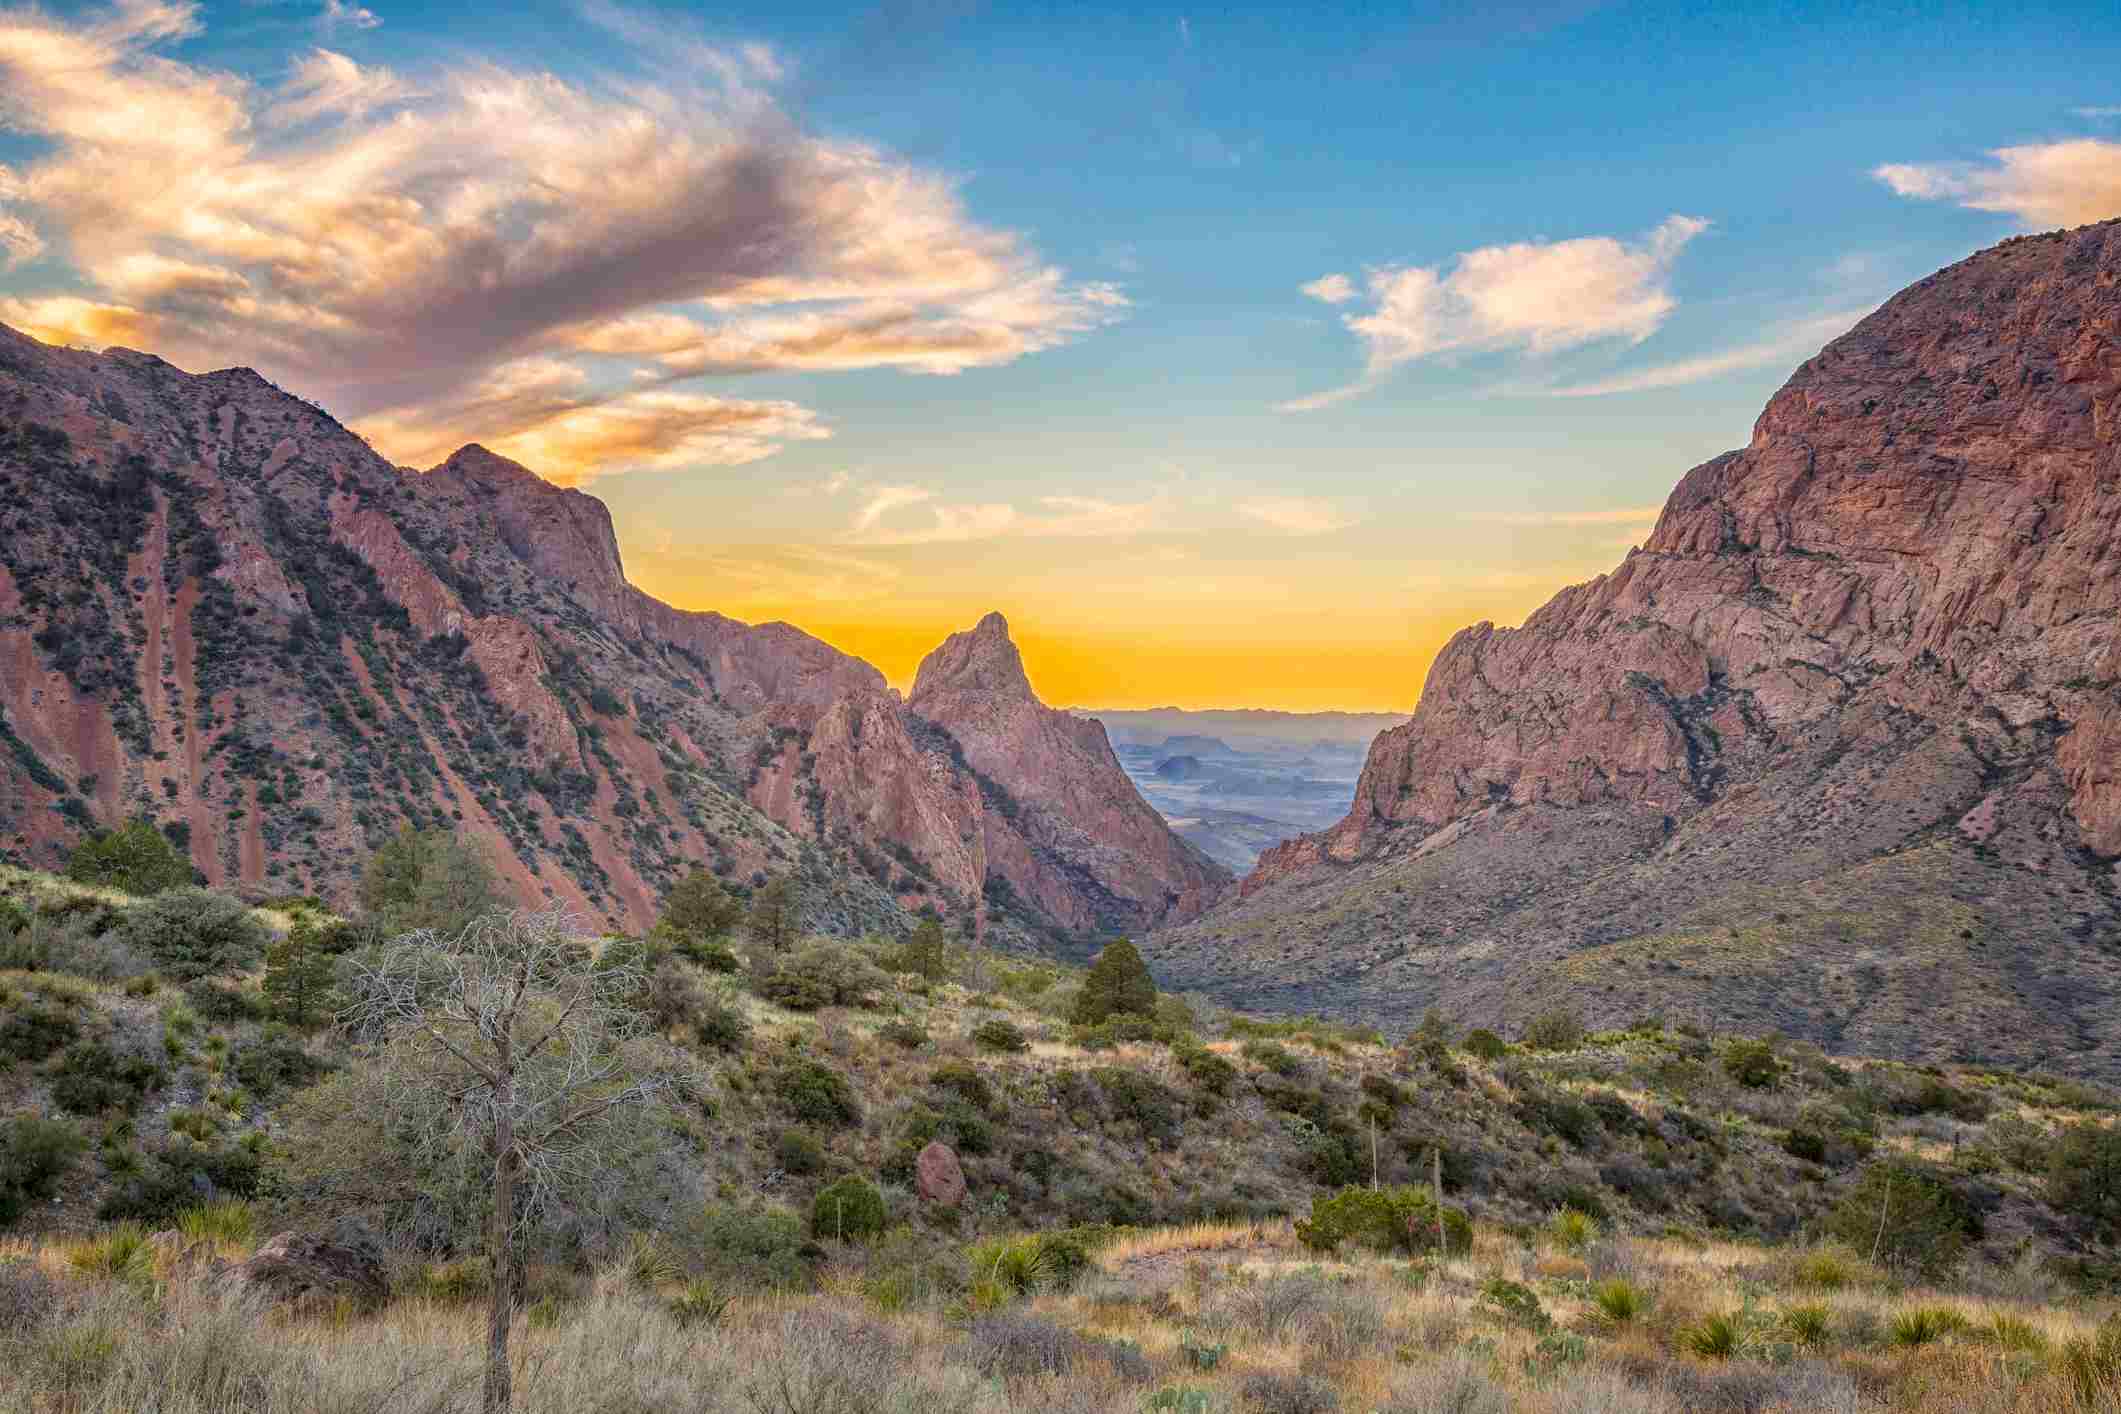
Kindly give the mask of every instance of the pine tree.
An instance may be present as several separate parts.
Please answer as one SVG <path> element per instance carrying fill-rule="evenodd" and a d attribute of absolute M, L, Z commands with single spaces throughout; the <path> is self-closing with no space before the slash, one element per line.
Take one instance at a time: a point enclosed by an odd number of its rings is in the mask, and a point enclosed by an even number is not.
<path fill-rule="evenodd" d="M 929 916 L 920 922 L 895 959 L 895 970 L 918 975 L 931 982 L 942 981 L 948 970 L 945 934 L 939 920 Z"/>
<path fill-rule="evenodd" d="M 334 963 L 322 946 L 323 933 L 306 913 L 297 917 L 286 936 L 267 947 L 262 990 L 282 1020 L 303 1028 L 320 1019 L 333 1001 Z"/>
<path fill-rule="evenodd" d="M 771 953 L 784 952 L 794 941 L 799 928 L 800 902 L 795 881 L 792 876 L 783 875 L 770 881 L 754 893 L 747 920 L 747 932 Z"/>
<path fill-rule="evenodd" d="M 1118 1015 L 1155 1016 L 1157 1005 L 1157 989 L 1145 964 L 1131 942 L 1121 938 L 1105 946 L 1087 973 L 1071 1019 L 1078 1024 L 1095 1025 Z"/>
<path fill-rule="evenodd" d="M 658 928 L 680 943 L 702 943 L 723 937 L 733 929 L 743 916 L 743 907 L 711 873 L 696 869 L 672 886 L 665 896 Z"/>

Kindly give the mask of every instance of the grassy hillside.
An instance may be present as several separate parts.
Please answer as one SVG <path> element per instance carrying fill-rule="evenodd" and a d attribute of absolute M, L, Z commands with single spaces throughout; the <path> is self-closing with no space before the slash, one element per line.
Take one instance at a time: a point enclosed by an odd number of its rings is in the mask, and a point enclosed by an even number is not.
<path fill-rule="evenodd" d="M 924 977 L 899 943 L 810 940 L 771 959 L 732 939 L 659 956 L 640 1000 L 656 1045 L 686 1059 L 701 1082 L 654 1122 L 677 1157 L 650 1168 L 613 1159 L 606 1204 L 533 1251 L 520 1358 L 524 1407 L 539 1409 L 1142 1409 L 1280 1410 L 2097 1408 L 2098 1341 L 2114 1278 L 2110 1234 L 2052 1176 L 2058 1142 L 2113 1125 L 2113 1097 L 2075 1082 L 1975 1067 L 1914 1067 L 1657 1025 L 1579 1036 L 1560 1012 L 1541 1018 L 1531 1046 L 1437 1026 L 1396 1037 L 1313 1021 L 1267 1021 L 1167 995 L 1154 1018 L 1071 1026 L 1080 971 L 949 948 Z M 376 1057 L 330 1024 L 294 1025 L 253 963 L 175 983 L 138 949 L 140 900 L 15 872 L 0 879 L 0 1029 L 10 1184 L 24 1194 L 0 1271 L 0 1302 L 27 1311 L 0 1379 L 10 1407 L 135 1408 L 149 1387 L 178 1391 L 171 1409 L 374 1408 L 471 1408 L 482 1274 L 475 1219 L 430 1190 L 372 1122 Z M 314 1229 L 354 1215 L 388 1243 L 392 1298 L 381 1310 L 301 1319 L 223 1308 L 175 1237 L 131 1251 L 128 1235 L 175 1228 L 234 1259 L 280 1228 Z M 1389 1223 L 1332 1243 L 1312 1205 L 1374 1184 L 1422 1213 L 1432 1164 L 1451 1208 L 1470 1218 L 1470 1248 L 1437 1254 Z M 969 1192 L 948 1209 L 916 1196 L 913 1160 L 931 1139 L 956 1151 Z M 882 1231 L 850 1239 L 818 1195 L 875 1185 Z M 1898 1226 L 1932 1191 L 1953 1217 L 1941 1261 Z M 1898 1334 L 1899 1317 L 1935 1306 L 1937 1326 Z M 60 1168 L 34 1184 L 34 1137 Z M 298 915 L 281 909 L 254 917 L 283 933 Z M 1942 1402 L 1973 1387 L 1988 1404 Z"/>

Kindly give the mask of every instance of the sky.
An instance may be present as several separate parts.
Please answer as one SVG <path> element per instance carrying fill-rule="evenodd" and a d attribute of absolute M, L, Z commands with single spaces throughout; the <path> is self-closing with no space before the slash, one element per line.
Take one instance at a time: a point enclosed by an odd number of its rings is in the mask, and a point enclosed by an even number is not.
<path fill-rule="evenodd" d="M 1040 695 L 1058 705 L 1410 710 L 1437 648 L 1469 622 L 1516 623 L 1559 588 L 1617 565 L 1687 468 L 1746 441 L 1761 406 L 1797 364 L 1908 282 L 2009 235 L 2121 215 L 2121 22 L 2110 4 L 1703 5 L 1544 0 L 1486 5 L 1157 7 L 896 0 L 881 5 L 393 4 L 392 0 L 12 6 L 0 0 L 0 320 L 51 341 L 150 349 L 189 369 L 246 365 L 329 408 L 398 464 L 426 468 L 473 440 L 608 503 L 631 579 L 676 605 L 800 625 L 908 683 L 922 653 L 993 608 L 1007 614 Z"/>

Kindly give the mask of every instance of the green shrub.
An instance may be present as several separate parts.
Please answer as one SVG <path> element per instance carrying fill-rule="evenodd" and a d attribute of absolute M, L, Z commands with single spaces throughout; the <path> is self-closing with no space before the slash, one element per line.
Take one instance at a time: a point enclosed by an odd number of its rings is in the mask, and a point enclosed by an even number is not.
<path fill-rule="evenodd" d="M 1891 1342 L 1899 1346 L 1913 1348 L 1933 1343 L 1965 1329 L 1969 1322 L 1958 1309 L 1947 1307 L 1918 1307 L 1896 1313 L 1889 1324 Z"/>
<path fill-rule="evenodd" d="M 810 1228 L 813 1236 L 842 1241 L 873 1236 L 882 1232 L 886 1226 L 887 1216 L 882 1196 L 874 1186 L 857 1176 L 849 1175 L 819 1191 L 812 1203 Z"/>
<path fill-rule="evenodd" d="M 1562 1006 L 1542 1012 L 1527 1024 L 1522 1038 L 1523 1044 L 1532 1049 L 1555 1050 L 1572 1050 L 1582 1045 L 1586 1032 L 1580 1015 L 1573 1008 Z"/>
<path fill-rule="evenodd" d="M 846 1078 L 829 1067 L 813 1060 L 798 1058 L 787 1063 L 776 1078 L 775 1087 L 793 1114 L 804 1122 L 826 1130 L 845 1129 L 860 1123 L 861 1108 Z"/>
<path fill-rule="evenodd" d="M 741 1049 L 749 1039 L 751 1028 L 749 1019 L 738 999 L 724 986 L 708 990 L 695 1003 L 691 1021 L 696 1039 L 703 1046 L 730 1054 Z"/>
<path fill-rule="evenodd" d="M 238 985 L 229 984 L 201 976 L 185 984 L 182 990 L 191 1009 L 206 1022 L 224 1026 L 263 1019 L 269 1013 L 266 999 L 260 994 Z"/>
<path fill-rule="evenodd" d="M 1964 1197 L 1933 1169 L 1910 1162 L 1892 1161 L 1871 1165 L 1830 1211 L 1823 1225 L 1825 1232 L 1857 1252 L 1875 1250 L 1886 1264 L 1932 1278 L 1955 1266 L 1970 1241 L 1981 1236 L 1981 1220 Z"/>
<path fill-rule="evenodd" d="M 1310 1218 L 1296 1221 L 1298 1239 L 1313 1251 L 1330 1252 L 1349 1240 L 1379 1252 L 1419 1253 L 1437 1250 L 1437 1203 L 1425 1186 L 1404 1185 L 1380 1189 L 1347 1187 L 1332 1195 L 1313 1198 Z M 1462 1210 L 1445 1206 L 1442 1211 L 1446 1251 L 1460 1253 L 1471 1250 L 1472 1225 Z"/>
<path fill-rule="evenodd" d="M 981 1109 L 990 1108 L 993 1102 L 992 1088 L 986 1078 L 971 1064 L 961 1061 L 950 1061 L 937 1066 L 929 1073 L 928 1082 L 933 1088 L 954 1093 L 970 1104 Z"/>
<path fill-rule="evenodd" d="M 757 985 L 759 996 L 791 1010 L 807 1011 L 826 1006 L 862 1006 L 871 1004 L 875 995 L 890 988 L 890 978 L 858 951 L 847 945 L 820 941 L 806 945 L 785 957 Z"/>
<path fill-rule="evenodd" d="M 2121 1127 L 2106 1127 L 2087 1122 L 2066 1127 L 2056 1139 L 2047 1165 L 2046 1186 L 2049 1202 L 2059 1210 L 2084 1220 L 2103 1236 L 2121 1233 Z"/>
<path fill-rule="evenodd" d="M 1624 1278 L 1616 1276 L 1606 1279 L 1593 1288 L 1592 1299 L 1602 1317 L 1612 1325 L 1625 1325 L 1631 1322 L 1648 1307 L 1647 1297 L 1638 1286 Z"/>
<path fill-rule="evenodd" d="M 52 1098 L 60 1108 L 88 1116 L 114 1109 L 135 1111 L 150 1091 L 162 1084 L 163 1072 L 152 1062 L 139 1056 L 118 1054 L 102 1042 L 80 1042 L 68 1048 L 53 1073 Z"/>
<path fill-rule="evenodd" d="M 244 1145 L 205 1146 L 174 1138 L 149 1154 L 138 1172 L 114 1185 L 99 1207 L 98 1215 L 106 1220 L 130 1219 L 157 1226 L 172 1222 L 177 1215 L 207 1197 L 255 1197 L 262 1183 L 262 1165 L 256 1152 Z"/>
<path fill-rule="evenodd" d="M 1786 1132 L 1782 1140 L 1782 1147 L 1786 1153 L 1801 1160 L 1822 1165 L 1826 1159 L 1826 1140 L 1814 1130 L 1802 1128 L 1792 1128 Z"/>
<path fill-rule="evenodd" d="M 1146 1138 L 1157 1144 L 1169 1144 L 1178 1136 L 1185 1111 L 1183 1101 L 1177 1093 L 1142 1073 L 1122 1067 L 1104 1067 L 1092 1072 L 1114 1116 L 1137 1126 Z"/>
<path fill-rule="evenodd" d="M 1774 1087 L 1784 1069 L 1776 1057 L 1772 1043 L 1764 1039 L 1734 1039 L 1725 1044 L 1721 1064 L 1729 1077 L 1743 1087 L 1757 1089 Z"/>
<path fill-rule="evenodd" d="M 16 998 L 0 1016 L 0 1057 L 10 1062 L 38 1063 L 61 1050 L 77 1038 L 80 1029 L 72 1017 L 61 1011 L 27 998 Z"/>
<path fill-rule="evenodd" d="M 1073 1044 L 1088 1050 L 1108 1050 L 1125 1043 L 1171 1043 L 1187 1033 L 1160 1020 L 1129 1014 L 1118 1014 L 1094 1024 L 1076 1024 L 1070 1027 L 1070 1039 Z"/>
<path fill-rule="evenodd" d="M 1302 1065 L 1296 1056 L 1285 1047 L 1273 1041 L 1265 1040 L 1247 1040 L 1241 1048 L 1241 1053 L 1248 1059 L 1277 1075 L 1287 1078 L 1295 1075 L 1301 1071 Z"/>
<path fill-rule="evenodd" d="M 1785 1308 L 1780 1315 L 1781 1324 L 1793 1343 L 1801 1347 L 1816 1348 L 1826 1344 L 1831 1318 L 1830 1308 L 1823 1303 L 1801 1303 Z"/>
<path fill-rule="evenodd" d="M 708 871 L 695 869 L 674 884 L 665 895 L 657 931 L 672 939 L 679 948 L 703 947 L 733 931 L 744 915 L 743 905 Z"/>
<path fill-rule="evenodd" d="M 1713 1314 L 1679 1330 L 1677 1341 L 1683 1349 L 1699 1358 L 1718 1360 L 1727 1359 L 1738 1353 L 1744 1342 L 1743 1331 L 1737 1319 L 1729 1315 Z"/>
<path fill-rule="evenodd" d="M 243 1089 L 261 1100 L 268 1100 L 281 1091 L 301 1089 L 317 1082 L 333 1070 L 331 1065 L 310 1055 L 304 1048 L 288 1039 L 284 1030 L 273 1028 L 262 1038 L 237 1049 L 229 1061 L 229 1073 Z"/>
<path fill-rule="evenodd" d="M 153 958 L 165 974 L 180 981 L 242 971 L 255 966 L 263 954 L 270 935 L 243 904 L 224 895 L 200 888 L 185 887 L 167 891 L 134 905 L 125 916 L 122 931 L 124 941 Z"/>
<path fill-rule="evenodd" d="M 1070 1018 L 1078 1025 L 1095 1025 L 1119 1014 L 1155 1018 L 1158 996 L 1154 983 L 1136 948 L 1123 938 L 1106 945 L 1086 973 Z"/>
<path fill-rule="evenodd" d="M 925 1027 L 919 1024 L 902 1019 L 893 1019 L 880 1026 L 877 1033 L 879 1038 L 908 1050 L 918 1049 L 928 1044 L 930 1037 Z"/>
<path fill-rule="evenodd" d="M 0 1226 L 13 1224 L 31 1205 L 52 1197 L 87 1145 L 82 1135 L 70 1124 L 33 1115 L 17 1115 L 0 1124 Z"/>
<path fill-rule="evenodd" d="M 1482 1283 L 1482 1304 L 1494 1314 L 1509 1323 L 1543 1333 L 1551 1327 L 1553 1321 L 1541 1304 L 1535 1292 L 1523 1284 L 1497 1276 Z"/>
<path fill-rule="evenodd" d="M 930 918 L 921 920 L 907 941 L 891 956 L 890 967 L 894 972 L 918 976 L 931 983 L 943 982 L 949 975 L 949 961 L 943 928 L 937 920 Z"/>
<path fill-rule="evenodd" d="M 804 1130 L 791 1128 L 782 1131 L 776 1140 L 775 1157 L 777 1165 L 787 1173 L 800 1176 L 818 1173 L 825 1167 L 826 1154 L 823 1146 L 817 1138 Z"/>
<path fill-rule="evenodd" d="M 338 1005 L 334 959 L 324 948 L 321 928 L 307 914 L 297 917 L 285 937 L 267 946 L 261 991 L 281 1020 L 305 1028 L 323 1021 Z"/>
<path fill-rule="evenodd" d="M 1205 1048 L 1196 1046 L 1175 1051 L 1175 1057 L 1191 1081 L 1207 1094 L 1220 1097 L 1227 1095 L 1237 1074 L 1237 1067 L 1223 1056 Z"/>
<path fill-rule="evenodd" d="M 701 1263 L 710 1274 L 737 1286 L 783 1288 L 801 1285 L 807 1278 L 810 1253 L 801 1219 L 782 1207 L 728 1207 L 704 1208 L 686 1231 Z"/>
<path fill-rule="evenodd" d="M 1490 1062 L 1501 1058 L 1507 1052 L 1507 1044 L 1494 1032 L 1485 1028 L 1475 1028 L 1466 1035 L 1463 1048 L 1478 1059 Z"/>
<path fill-rule="evenodd" d="M 1556 1245 L 1569 1252 L 1579 1252 L 1596 1240 L 1600 1230 L 1598 1220 L 1579 1208 L 1565 1206 L 1555 1212 L 1549 1222 L 1549 1232 Z"/>
<path fill-rule="evenodd" d="M 1021 1053 L 1029 1048 L 1029 1040 L 1021 1029 L 1005 1019 L 993 1018 L 976 1027 L 971 1033 L 971 1039 L 983 1049 L 1005 1053 Z"/>
<path fill-rule="evenodd" d="M 77 845 L 68 859 L 66 877 L 80 883 L 117 889 L 140 897 L 192 884 L 193 868 L 189 858 L 181 856 L 153 822 L 138 818 L 116 830 L 99 832 Z"/>

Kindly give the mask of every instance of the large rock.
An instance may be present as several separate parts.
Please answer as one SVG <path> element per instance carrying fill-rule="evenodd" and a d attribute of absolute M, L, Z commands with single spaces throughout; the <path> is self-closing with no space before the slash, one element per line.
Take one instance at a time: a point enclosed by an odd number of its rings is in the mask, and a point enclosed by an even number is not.
<path fill-rule="evenodd" d="M 264 1301 L 307 1309 L 326 1308 L 346 1299 L 359 1307 L 379 1306 L 388 1298 L 389 1290 L 382 1245 L 365 1226 L 348 1219 L 322 1234 L 282 1232 L 268 1239 L 248 1260 L 226 1267 L 219 1277 L 229 1288 Z"/>
<path fill-rule="evenodd" d="M 915 1191 L 923 1201 L 937 1206 L 954 1207 L 966 1197 L 967 1185 L 960 1162 L 952 1149 L 938 1141 L 930 1141 L 918 1154 L 915 1165 Z"/>
<path fill-rule="evenodd" d="M 1375 740 L 1347 817 L 1331 829 L 1267 851 L 1231 905 L 1153 946 L 1162 980 L 1225 989 L 1255 1002 L 1408 1020 L 1438 1002 L 1469 1023 L 1511 1022 L 1563 999 L 1614 1022 L 1648 1011 L 1789 1032 L 1869 1053 L 1981 1057 L 2121 1076 L 2116 859 L 2121 835 L 2121 221 L 2004 243 L 1915 284 L 1801 366 L 1760 415 L 1749 444 L 1685 474 L 1647 541 L 1608 575 L 1564 590 L 1517 628 L 1474 625 L 1436 658 L 1413 718 Z"/>

